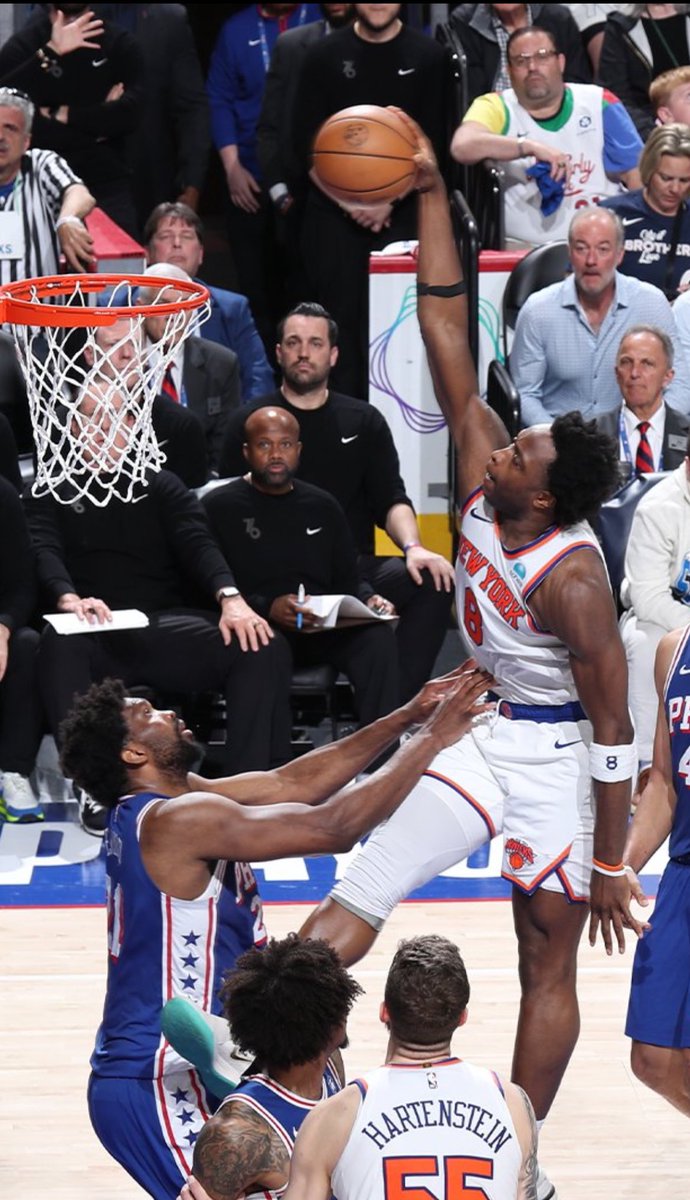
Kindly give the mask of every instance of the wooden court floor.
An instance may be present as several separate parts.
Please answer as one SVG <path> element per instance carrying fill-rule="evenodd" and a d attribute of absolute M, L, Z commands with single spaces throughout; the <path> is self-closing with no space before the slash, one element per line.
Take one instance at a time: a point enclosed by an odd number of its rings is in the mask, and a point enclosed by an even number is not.
<path fill-rule="evenodd" d="M 105 967 L 105 914 L 102 909 L 7 909 L 0 911 L 0 935 L 3 952 L 0 973 L 0 1087 L 3 1100 L 0 1142 L 0 1194 L 30 1200 L 75 1200 L 135 1200 L 145 1195 L 104 1152 L 90 1129 L 85 1100 L 88 1060 L 102 1004 Z M 628 1197 L 657 1200 L 683 1194 L 690 1181 L 690 1123 L 632 1078 L 628 1062 L 628 1043 L 622 1033 L 632 955 L 610 959 L 584 942 L 580 953 L 581 1039 L 560 1094 L 542 1134 L 540 1158 L 558 1188 L 559 1200 L 621 1200 Z M 349 1077 L 382 1061 L 386 1034 L 378 1022 L 378 1008 L 386 970 L 399 936 L 433 930 L 456 939 L 465 957 L 472 987 L 469 1022 L 454 1038 L 455 1053 L 508 1072 L 518 992 L 514 943 L 508 902 L 406 903 L 396 911 L 374 950 L 354 972 L 366 990 L 350 1022 L 350 1047 L 346 1055 Z M 304 906 L 266 905 L 268 930 L 278 937 L 299 926 L 305 914 Z"/>

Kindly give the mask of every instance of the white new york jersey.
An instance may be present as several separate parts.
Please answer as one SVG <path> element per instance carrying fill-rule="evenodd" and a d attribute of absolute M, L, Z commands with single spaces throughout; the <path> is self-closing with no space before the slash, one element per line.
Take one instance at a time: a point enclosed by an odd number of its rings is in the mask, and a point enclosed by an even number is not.
<path fill-rule="evenodd" d="M 407 1191 L 441 1200 L 455 1196 L 480 1195 L 490 1200 L 507 1200 L 516 1196 L 522 1153 L 508 1106 L 496 1075 L 487 1070 L 453 1058 L 427 1065 L 388 1064 L 355 1081 L 363 1097 L 352 1131 L 331 1178 L 332 1192 L 340 1200 L 387 1200 L 404 1195 Z"/>
<path fill-rule="evenodd" d="M 529 608 L 529 598 L 554 568 L 576 550 L 589 549 L 602 558 L 601 550 L 588 523 L 582 522 L 567 528 L 553 526 L 532 542 L 514 550 L 508 550 L 502 544 L 494 510 L 483 495 L 480 488 L 468 497 L 462 510 L 460 537 L 456 567 L 456 598 L 459 623 L 480 666 L 491 672 L 496 680 L 495 692 L 506 700 L 530 705 L 561 705 L 577 699 L 567 647 L 549 631 L 541 628 Z"/>

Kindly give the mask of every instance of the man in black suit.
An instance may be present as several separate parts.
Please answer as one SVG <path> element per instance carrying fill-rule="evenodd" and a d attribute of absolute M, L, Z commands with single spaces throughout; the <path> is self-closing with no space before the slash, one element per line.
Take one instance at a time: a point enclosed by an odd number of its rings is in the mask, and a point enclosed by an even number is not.
<path fill-rule="evenodd" d="M 690 420 L 664 401 L 664 390 L 673 377 L 673 345 L 668 335 L 656 326 L 639 324 L 628 329 L 620 343 L 615 366 L 616 376 L 623 400 L 619 408 L 601 416 L 597 422 L 599 429 L 618 439 L 622 469 L 627 476 L 663 470 L 673 470 L 685 460 Z"/>
<path fill-rule="evenodd" d="M 212 472 L 217 473 L 221 450 L 230 413 L 241 406 L 239 359 L 233 351 L 197 336 L 189 336 L 179 346 L 174 360 L 166 371 L 163 383 L 163 393 L 186 408 L 197 417 L 204 431 L 209 465 Z M 150 289 L 141 288 L 138 299 L 143 304 L 183 299 L 183 293 L 169 289 L 163 293 L 153 284 Z M 145 275 L 153 277 L 178 279 L 192 282 L 191 277 L 179 268 L 167 263 L 157 263 L 146 270 Z M 164 337 L 167 317 L 153 315 L 145 318 L 144 325 L 146 336 L 150 343 L 156 344 Z"/>

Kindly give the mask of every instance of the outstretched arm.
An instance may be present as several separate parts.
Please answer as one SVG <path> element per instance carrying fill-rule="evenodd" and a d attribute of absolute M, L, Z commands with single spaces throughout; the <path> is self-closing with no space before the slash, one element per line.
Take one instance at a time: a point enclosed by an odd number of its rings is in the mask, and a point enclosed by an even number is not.
<path fill-rule="evenodd" d="M 476 670 L 461 677 L 413 737 L 403 744 L 386 764 L 362 782 L 347 785 L 319 805 L 291 803 L 247 807 L 212 794 L 182 794 L 155 807 L 147 816 L 141 831 L 142 854 L 147 870 L 160 889 L 181 897 L 197 895 L 200 872 L 211 859 L 266 861 L 287 856 L 347 852 L 362 836 L 395 810 L 440 750 L 460 739 L 475 717 L 490 706 L 477 702 L 491 682 L 486 673 Z"/>
<path fill-rule="evenodd" d="M 506 430 L 498 418 L 479 397 L 475 369 L 469 345 L 467 299 L 465 294 L 452 294 L 464 278 L 453 235 L 447 193 L 429 142 L 417 124 L 396 110 L 408 122 L 417 142 L 417 169 L 419 250 L 418 273 L 418 316 L 438 403 L 447 421 L 457 454 L 459 491 L 463 497 L 481 483 L 489 456 L 496 447 L 507 445 L 509 440 Z M 440 289 L 450 290 L 451 294 L 439 294 Z"/>
<path fill-rule="evenodd" d="M 474 660 L 468 660 L 445 675 L 428 682 L 412 700 L 395 711 L 347 737 L 314 750 L 273 771 L 255 772 L 213 780 L 190 774 L 187 779 L 190 790 L 209 792 L 228 797 L 243 805 L 266 805 L 290 802 L 305 804 L 319 804 L 353 779 L 384 750 L 411 727 L 425 722 L 444 696 L 455 688 L 462 675 L 475 668 Z"/>

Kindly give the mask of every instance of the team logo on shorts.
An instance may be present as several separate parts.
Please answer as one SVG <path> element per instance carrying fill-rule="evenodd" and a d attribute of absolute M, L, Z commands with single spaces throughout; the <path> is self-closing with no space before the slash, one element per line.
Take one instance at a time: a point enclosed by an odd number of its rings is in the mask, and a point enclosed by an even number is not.
<path fill-rule="evenodd" d="M 527 844 L 520 840 L 513 838 L 509 838 L 505 843 L 504 849 L 507 859 L 509 865 L 514 871 L 518 871 L 527 865 L 533 865 L 535 858 L 534 852 Z"/>

